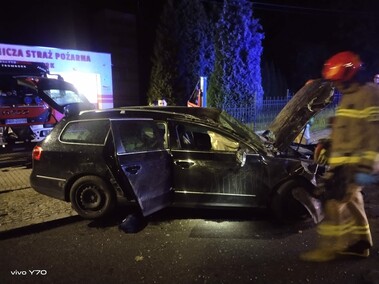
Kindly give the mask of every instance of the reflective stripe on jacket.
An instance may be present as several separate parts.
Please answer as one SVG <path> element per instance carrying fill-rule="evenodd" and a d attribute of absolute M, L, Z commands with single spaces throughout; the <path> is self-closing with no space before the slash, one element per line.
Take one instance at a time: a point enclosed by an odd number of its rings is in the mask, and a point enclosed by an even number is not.
<path fill-rule="evenodd" d="M 379 154 L 379 86 L 373 83 L 367 83 L 363 85 L 356 84 L 346 89 L 340 90 L 342 93 L 342 97 L 336 112 L 332 127 L 331 142 L 331 150 L 328 162 L 332 167 L 338 166 L 344 164 L 356 164 L 370 171 L 376 158 Z"/>

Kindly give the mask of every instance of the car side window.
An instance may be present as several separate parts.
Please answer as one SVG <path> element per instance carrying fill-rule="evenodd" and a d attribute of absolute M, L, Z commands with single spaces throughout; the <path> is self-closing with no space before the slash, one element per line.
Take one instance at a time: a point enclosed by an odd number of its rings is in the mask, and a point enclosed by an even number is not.
<path fill-rule="evenodd" d="M 167 148 L 166 134 L 166 127 L 164 123 L 150 120 L 144 120 L 142 121 L 124 121 L 118 125 L 118 132 L 120 136 L 122 148 L 122 152 L 133 152 L 148 151 L 163 150 Z"/>
<path fill-rule="evenodd" d="M 239 149 L 240 143 L 230 138 L 213 131 L 208 131 L 208 133 L 211 138 L 212 150 L 219 151 L 236 151 Z"/>
<path fill-rule="evenodd" d="M 176 134 L 178 138 L 177 144 L 179 149 L 187 150 L 208 151 L 237 151 L 239 147 L 239 143 L 236 141 L 219 133 L 202 126 L 186 124 L 178 124 L 176 127 Z"/>
<path fill-rule="evenodd" d="M 108 120 L 85 120 L 83 121 L 77 121 L 69 122 L 64 129 L 59 139 L 63 142 L 72 143 L 89 144 L 104 145 L 106 137 L 109 130 L 110 125 Z"/>

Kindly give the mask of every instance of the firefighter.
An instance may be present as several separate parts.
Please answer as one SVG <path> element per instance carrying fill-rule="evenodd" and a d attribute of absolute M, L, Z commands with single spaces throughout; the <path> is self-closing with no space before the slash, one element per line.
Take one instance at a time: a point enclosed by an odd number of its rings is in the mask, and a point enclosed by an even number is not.
<path fill-rule="evenodd" d="M 378 137 L 379 119 L 379 86 L 371 82 L 362 80 L 363 71 L 361 59 L 356 53 L 345 51 L 336 54 L 325 62 L 322 73 L 324 79 L 332 81 L 335 87 L 342 95 L 341 99 L 331 126 L 331 135 L 329 143 L 324 144 L 329 146 L 318 151 L 317 159 L 321 161 L 326 159 L 329 169 L 325 176 L 325 186 L 326 200 L 324 206 L 325 219 L 317 226 L 317 232 L 319 236 L 318 248 L 299 255 L 302 260 L 320 262 L 332 260 L 342 255 L 350 255 L 364 258 L 369 256 L 369 250 L 373 244 L 368 221 L 365 211 L 363 197 L 361 191 L 363 186 L 372 183 L 379 171 L 379 141 Z"/>

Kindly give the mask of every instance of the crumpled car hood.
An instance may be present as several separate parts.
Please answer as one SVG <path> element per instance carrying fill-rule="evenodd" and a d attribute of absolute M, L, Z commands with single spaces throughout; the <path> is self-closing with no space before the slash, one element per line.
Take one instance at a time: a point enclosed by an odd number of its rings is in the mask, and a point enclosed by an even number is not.
<path fill-rule="evenodd" d="M 272 143 L 274 148 L 280 151 L 282 151 L 289 147 L 296 137 L 301 131 L 309 120 L 323 109 L 330 103 L 333 101 L 334 89 L 331 83 L 322 79 L 316 79 L 304 85 L 292 98 L 285 106 L 270 125 L 266 131 L 264 131 L 263 136 L 267 139 L 269 143 Z"/>

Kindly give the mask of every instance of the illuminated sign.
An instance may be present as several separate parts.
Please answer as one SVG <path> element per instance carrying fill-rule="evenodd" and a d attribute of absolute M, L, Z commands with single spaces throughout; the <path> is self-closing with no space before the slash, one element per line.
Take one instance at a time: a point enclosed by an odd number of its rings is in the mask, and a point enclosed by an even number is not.
<path fill-rule="evenodd" d="M 100 109 L 109 108 L 113 108 L 113 94 L 111 60 L 111 55 L 107 53 L 101 53 L 67 49 L 61 49 L 49 47 L 42 47 L 28 46 L 4 44 L 0 43 L 0 60 L 26 61 L 29 62 L 40 62 L 46 64 L 51 74 L 56 74 L 60 75 L 67 81 L 75 85 L 79 92 L 87 97 L 91 103 L 94 103 Z"/>

